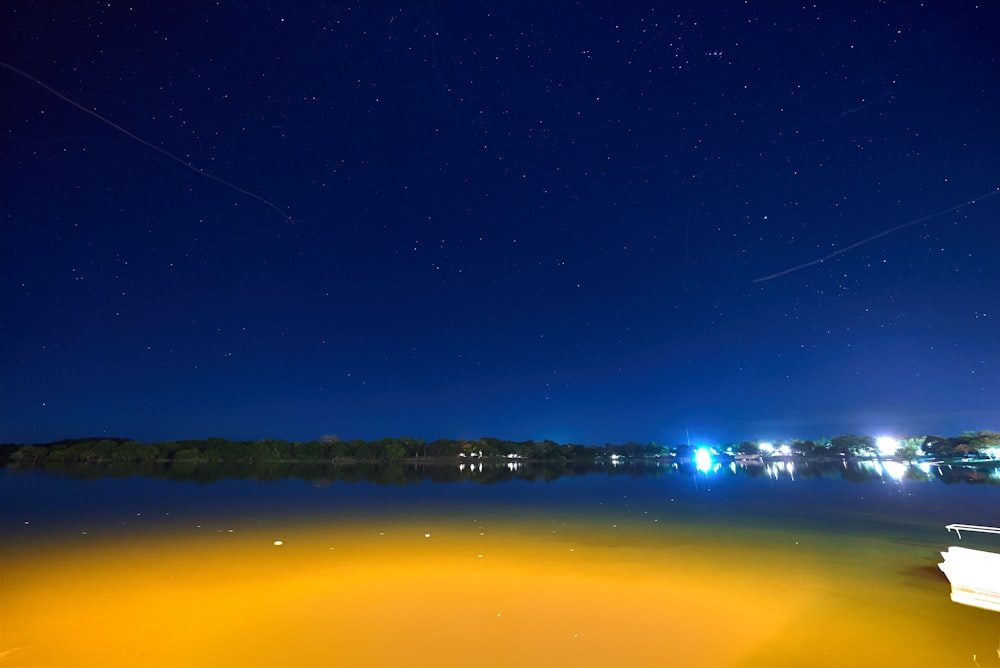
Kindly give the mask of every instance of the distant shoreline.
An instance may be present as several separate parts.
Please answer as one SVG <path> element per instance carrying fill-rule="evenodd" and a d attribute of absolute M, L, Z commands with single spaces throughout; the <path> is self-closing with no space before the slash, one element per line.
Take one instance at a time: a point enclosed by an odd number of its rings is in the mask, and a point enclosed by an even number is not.
<path fill-rule="evenodd" d="M 506 464 L 641 461 L 685 461 L 694 457 L 744 463 L 806 459 L 813 461 L 872 460 L 915 462 L 1000 462 L 1000 432 L 978 431 L 951 437 L 927 436 L 888 439 L 888 451 L 884 439 L 848 434 L 818 441 L 793 439 L 779 444 L 751 441 L 730 444 L 662 446 L 654 442 L 596 445 L 560 444 L 550 440 L 511 441 L 489 437 L 474 439 L 439 439 L 432 441 L 410 437 L 390 437 L 369 441 L 356 439 L 344 441 L 332 435 L 306 442 L 292 442 L 276 439 L 233 441 L 217 438 L 145 443 L 125 438 L 79 438 L 34 445 L 0 444 L 0 466 L 10 462 L 28 466 L 37 464 L 154 463 L 166 464 L 201 463 L 256 465 L 268 463 L 341 464 L 403 463 L 409 464 L 502 462 Z"/>

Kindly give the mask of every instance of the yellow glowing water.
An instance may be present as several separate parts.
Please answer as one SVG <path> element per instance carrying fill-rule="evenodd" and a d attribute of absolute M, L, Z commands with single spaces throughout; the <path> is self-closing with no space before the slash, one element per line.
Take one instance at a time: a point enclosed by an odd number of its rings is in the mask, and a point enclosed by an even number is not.
<path fill-rule="evenodd" d="M 706 529 L 650 519 L 623 524 L 571 514 L 544 518 L 480 517 L 430 514 L 420 517 L 369 517 L 363 520 L 310 519 L 294 525 L 278 522 L 120 530 L 113 534 L 86 533 L 56 540 L 21 537 L 4 545 L 0 585 L 0 664 L 24 666 L 348 665 L 353 666 L 698 666 L 998 665 L 1000 615 L 951 603 L 947 583 L 934 569 L 936 554 L 930 546 L 772 528 Z"/>

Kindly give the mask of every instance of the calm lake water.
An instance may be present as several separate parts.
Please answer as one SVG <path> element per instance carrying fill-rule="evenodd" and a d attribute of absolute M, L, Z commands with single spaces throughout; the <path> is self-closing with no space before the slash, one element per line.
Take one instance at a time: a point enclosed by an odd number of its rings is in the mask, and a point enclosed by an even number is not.
<path fill-rule="evenodd" d="M 937 568 L 941 551 L 959 540 L 943 528 L 948 522 L 1000 525 L 1000 475 L 996 469 L 920 469 L 872 464 L 799 464 L 765 467 L 640 466 L 572 472 L 510 467 L 405 469 L 389 475 L 340 469 L 282 469 L 238 477 L 236 472 L 144 470 L 76 473 L 4 470 L 0 473 L 0 665 L 102 665 L 616 666 L 693 665 L 722 666 L 1000 666 L 1000 614 L 951 603 L 948 583 Z M 990 547 L 964 534 L 961 545 Z"/>

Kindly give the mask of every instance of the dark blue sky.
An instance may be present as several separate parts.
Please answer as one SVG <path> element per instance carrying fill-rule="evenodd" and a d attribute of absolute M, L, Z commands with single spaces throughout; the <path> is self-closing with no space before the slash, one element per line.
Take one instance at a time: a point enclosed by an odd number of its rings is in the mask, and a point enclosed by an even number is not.
<path fill-rule="evenodd" d="M 102 433 L 151 440 L 198 437 L 311 439 L 330 432 L 345 438 L 482 436 L 584 442 L 716 440 L 831 436 L 840 433 L 944 433 L 1000 426 L 1000 66 L 1000 7 L 992 3 L 839 2 L 531 3 L 350 3 L 344 2 L 147 4 L 6 2 L 0 7 L 2 218 L 0 233 L 0 441 L 31 442 Z"/>

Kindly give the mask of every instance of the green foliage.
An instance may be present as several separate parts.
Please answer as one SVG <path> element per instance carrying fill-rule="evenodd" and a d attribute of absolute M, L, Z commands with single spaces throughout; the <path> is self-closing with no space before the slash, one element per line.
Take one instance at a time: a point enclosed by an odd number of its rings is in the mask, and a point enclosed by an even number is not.
<path fill-rule="evenodd" d="M 330 459 L 330 452 L 332 447 L 337 441 L 325 442 L 321 440 L 296 443 L 294 443 L 292 449 L 293 455 L 293 459 L 297 461 L 318 461 Z"/>
<path fill-rule="evenodd" d="M 969 435 L 969 441 L 975 448 L 980 449 L 987 447 L 1000 445 L 1000 432 L 996 432 L 984 430 Z M 967 432 L 962 436 L 966 436 Z"/>
<path fill-rule="evenodd" d="M 922 451 L 923 439 L 918 437 L 899 438 L 899 446 L 894 454 L 896 458 L 906 461 L 914 461 Z"/>
<path fill-rule="evenodd" d="M 203 452 L 196 448 L 186 448 L 175 453 L 174 458 L 177 461 L 203 461 L 208 459 Z"/>
<path fill-rule="evenodd" d="M 293 459 L 293 445 L 286 441 L 275 439 L 261 439 L 249 445 L 248 450 L 250 454 L 250 458 L 256 461 L 269 461 L 273 462 L 282 461 L 289 461 Z"/>
<path fill-rule="evenodd" d="M 832 451 L 837 454 L 868 456 L 875 451 L 876 442 L 874 437 L 851 434 L 846 434 L 834 437 L 830 441 Z"/>
<path fill-rule="evenodd" d="M 334 460 L 349 458 L 349 449 L 346 443 L 338 440 L 330 445 L 329 452 L 329 457 Z"/>
<path fill-rule="evenodd" d="M 394 439 L 383 439 L 380 443 L 381 448 L 380 459 L 385 462 L 396 461 L 403 460 L 406 456 L 406 451 L 403 445 Z"/>
<path fill-rule="evenodd" d="M 11 459 L 18 462 L 27 463 L 32 463 L 44 460 L 49 455 L 49 451 L 45 446 L 32 445 L 27 446 L 23 446 L 18 449 L 11 455 Z"/>
<path fill-rule="evenodd" d="M 67 439 L 48 444 L 28 446 L 13 453 L 15 459 L 24 462 L 77 463 L 90 463 L 99 461 L 116 462 L 131 462 L 154 461 L 159 457 L 159 448 L 154 445 L 145 445 L 135 441 L 119 438 L 86 438 L 84 439 Z"/>
<path fill-rule="evenodd" d="M 447 439 L 438 439 L 427 445 L 426 451 L 429 457 L 453 457 L 458 455 L 462 451 L 461 442 Z"/>
<path fill-rule="evenodd" d="M 808 440 L 796 440 L 792 441 L 792 447 L 794 451 L 799 452 L 806 456 L 821 457 L 836 456 L 840 456 L 841 453 L 835 451 L 830 439 Z"/>

